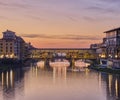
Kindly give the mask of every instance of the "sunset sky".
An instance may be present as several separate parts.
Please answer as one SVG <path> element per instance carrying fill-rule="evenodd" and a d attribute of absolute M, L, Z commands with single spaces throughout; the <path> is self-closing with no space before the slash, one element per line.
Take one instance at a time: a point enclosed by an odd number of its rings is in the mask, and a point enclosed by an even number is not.
<path fill-rule="evenodd" d="M 120 0 L 0 0 L 0 37 L 2 37 L 2 32 L 7 30 L 8 29 L 16 32 L 17 35 L 22 36 L 25 40 L 27 42 L 31 42 L 35 47 L 44 48 L 75 48 L 83 48 L 88 47 L 92 43 L 97 43 L 101 42 L 103 37 L 105 37 L 105 35 L 103 32 L 108 30 L 114 28 L 120 27 Z"/>

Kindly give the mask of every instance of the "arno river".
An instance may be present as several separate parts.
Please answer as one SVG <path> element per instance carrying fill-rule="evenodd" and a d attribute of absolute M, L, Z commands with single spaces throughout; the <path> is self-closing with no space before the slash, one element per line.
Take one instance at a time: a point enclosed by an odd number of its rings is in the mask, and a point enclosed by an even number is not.
<path fill-rule="evenodd" d="M 52 67 L 51 69 L 48 69 L 46 65 L 44 69 L 43 66 L 39 66 L 35 64 L 31 64 L 30 67 L 21 68 L 13 69 L 6 71 L 0 73 L 0 100 L 120 100 L 120 76 L 106 73 L 93 71 L 94 70 L 85 69 L 78 72 L 75 72 L 67 71 L 67 68 L 63 66 Z"/>

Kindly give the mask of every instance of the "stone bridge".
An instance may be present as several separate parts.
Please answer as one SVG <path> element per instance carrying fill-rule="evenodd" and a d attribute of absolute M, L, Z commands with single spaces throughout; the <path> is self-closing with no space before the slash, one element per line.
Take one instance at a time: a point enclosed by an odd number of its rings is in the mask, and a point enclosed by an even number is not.
<path fill-rule="evenodd" d="M 97 58 L 98 56 L 96 53 L 95 49 L 83 48 L 78 49 L 80 48 L 41 48 L 39 49 L 33 49 L 29 52 L 31 52 L 30 58 L 37 59 L 50 59 L 57 58 L 61 58 L 72 59 L 70 58 L 75 59 L 92 59 L 90 60 L 94 59 L 93 60 Z"/>

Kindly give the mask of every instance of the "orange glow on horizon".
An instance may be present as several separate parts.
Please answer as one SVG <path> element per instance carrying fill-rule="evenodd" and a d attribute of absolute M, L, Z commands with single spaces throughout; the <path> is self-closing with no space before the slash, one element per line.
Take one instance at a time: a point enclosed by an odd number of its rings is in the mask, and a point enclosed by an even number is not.
<path fill-rule="evenodd" d="M 0 10 L 1 14 L 0 18 L 1 20 L 0 29 L 0 33 L 1 33 L 7 29 L 14 31 L 18 35 L 24 38 L 26 42 L 31 42 L 34 46 L 39 48 L 42 47 L 50 47 L 52 48 L 57 47 L 64 48 L 62 47 L 75 48 L 87 47 L 88 48 L 91 43 L 98 43 L 102 42 L 102 37 L 103 39 L 105 35 L 103 33 L 104 31 L 117 27 L 119 27 L 119 23 L 120 15 L 118 11 L 119 7 L 117 5 L 119 4 L 114 2 L 115 7 L 111 7 L 112 2 L 100 1 L 96 0 L 92 1 L 88 0 L 78 0 L 73 2 L 73 0 L 69 1 L 70 0 L 60 0 L 57 2 L 53 1 L 55 0 L 48 1 L 50 0 L 26 0 L 26 2 L 14 0 L 11 1 L 7 0 L 3 0 L 5 1 L 1 1 L 1 5 Z M 33 35 L 33 37 L 23 37 L 24 34 Z M 39 35 L 39 39 L 38 37 L 34 37 L 34 35 Z M 68 35 L 73 35 L 73 39 Z M 95 4 L 100 4 L 99 3 L 103 6 L 101 6 Z M 108 7 L 106 9 L 106 5 L 107 3 Z M 54 37 L 58 35 L 58 38 Z M 63 38 L 59 38 L 60 35 Z"/>
<path fill-rule="evenodd" d="M 97 40 L 95 41 L 78 41 L 70 40 L 66 40 L 62 39 L 64 40 L 60 39 L 46 39 L 32 38 L 33 39 L 28 38 L 24 38 L 26 42 L 31 42 L 31 43 L 34 47 L 41 48 L 89 48 L 91 43 L 93 44 L 94 43 L 101 43 L 102 40 L 98 42 Z"/>

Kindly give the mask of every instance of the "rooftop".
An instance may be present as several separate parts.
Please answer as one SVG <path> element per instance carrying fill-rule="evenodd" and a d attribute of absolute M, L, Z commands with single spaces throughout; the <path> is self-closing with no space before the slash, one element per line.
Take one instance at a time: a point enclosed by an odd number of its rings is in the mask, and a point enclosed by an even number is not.
<path fill-rule="evenodd" d="M 120 27 L 110 30 L 103 32 L 106 33 L 107 33 L 115 31 L 120 30 Z"/>
<path fill-rule="evenodd" d="M 8 32 L 9 33 L 14 33 L 14 34 L 16 33 L 12 31 L 7 29 L 5 32 L 2 33 L 4 33 Z"/>

